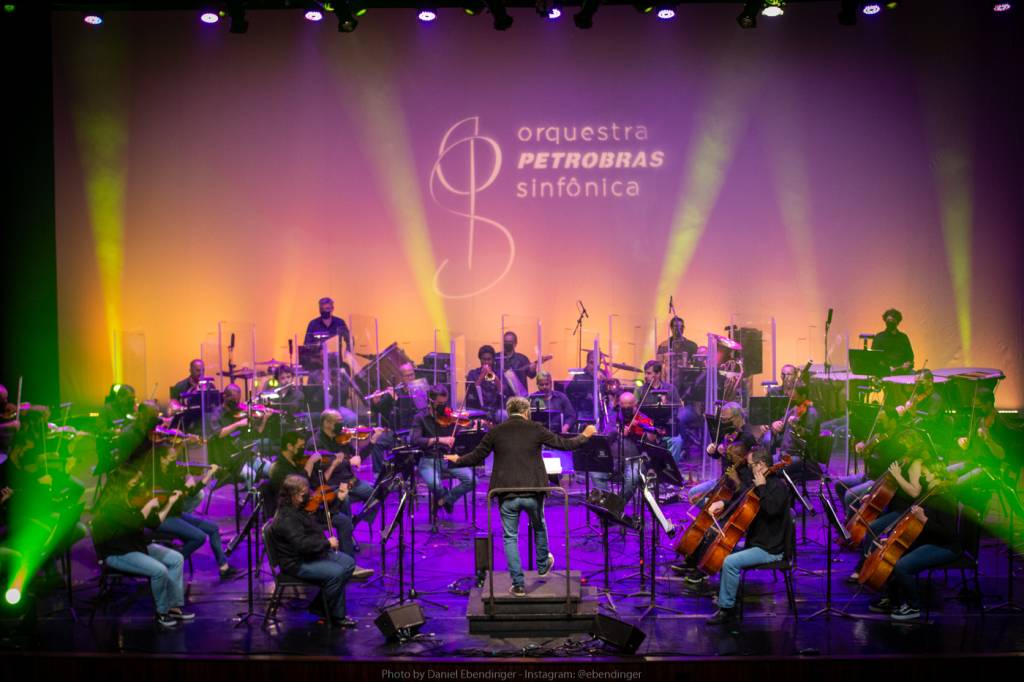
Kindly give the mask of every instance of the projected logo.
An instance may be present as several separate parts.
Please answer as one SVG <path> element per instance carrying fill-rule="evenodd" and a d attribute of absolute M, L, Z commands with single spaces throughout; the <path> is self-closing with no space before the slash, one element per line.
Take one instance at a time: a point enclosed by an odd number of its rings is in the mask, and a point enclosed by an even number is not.
<path fill-rule="evenodd" d="M 470 298 L 490 290 L 509 274 L 515 258 L 515 242 L 511 232 L 502 224 L 478 211 L 478 196 L 493 185 L 501 169 L 502 161 L 501 148 L 494 138 L 481 135 L 479 117 L 470 117 L 453 124 L 443 136 L 429 180 L 430 195 L 436 204 L 455 217 L 465 228 L 465 259 L 443 258 L 434 275 L 433 288 L 438 295 L 452 299 Z M 459 239 L 446 240 L 446 245 L 460 243 Z"/>

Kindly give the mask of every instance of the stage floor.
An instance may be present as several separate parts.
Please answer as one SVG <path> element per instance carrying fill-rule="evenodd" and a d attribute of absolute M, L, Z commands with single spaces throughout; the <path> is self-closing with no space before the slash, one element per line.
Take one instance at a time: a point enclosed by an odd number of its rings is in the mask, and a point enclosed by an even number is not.
<path fill-rule="evenodd" d="M 422 485 L 416 521 L 415 588 L 427 619 L 421 639 L 404 643 L 386 642 L 373 623 L 381 607 L 398 602 L 397 539 L 393 536 L 386 550 L 387 580 L 348 584 L 348 614 L 360 623 L 358 629 L 326 631 L 304 610 L 312 594 L 285 599 L 276 626 L 261 627 L 262 614 L 273 584 L 266 567 L 255 581 L 255 617 L 236 628 L 235 616 L 246 610 L 246 577 L 220 583 L 208 547 L 196 552 L 188 599 L 196 621 L 165 631 L 154 623 L 147 584 L 131 580 L 117 588 L 113 602 L 90 617 L 97 584 L 94 556 L 89 539 L 78 544 L 73 551 L 75 624 L 60 589 L 39 602 L 34 626 L 3 623 L 2 650 L 59 654 L 128 654 L 200 657 L 299 656 L 358 658 L 421 657 L 462 660 L 503 658 L 590 659 L 620 655 L 586 634 L 550 637 L 541 632 L 527 638 L 494 638 L 469 634 L 466 593 L 473 582 L 473 536 L 487 528 L 483 497 L 487 478 L 482 478 L 477 496 L 477 532 L 460 502 L 451 518 L 444 518 L 434 533 L 429 525 Z M 743 622 L 735 630 L 706 625 L 703 620 L 715 610 L 709 595 L 693 594 L 667 569 L 674 556 L 667 537 L 660 535 L 655 604 L 664 608 L 645 614 L 652 601 L 647 593 L 651 582 L 641 583 L 637 574 L 639 551 L 635 533 L 613 528 L 610 535 L 612 597 L 600 599 L 600 611 L 638 626 L 647 636 L 636 655 L 652 660 L 662 658 L 783 657 L 802 656 L 852 658 L 902 656 L 918 657 L 1000 655 L 1024 652 L 1024 619 L 1017 614 L 980 613 L 977 605 L 958 598 L 960 572 L 936 572 L 931 579 L 930 614 L 919 622 L 899 625 L 866 609 L 872 594 L 856 592 L 845 580 L 855 564 L 852 552 L 833 553 L 833 606 L 847 609 L 851 617 L 806 617 L 825 605 L 825 562 L 823 516 L 806 519 L 806 539 L 798 516 L 798 568 L 795 587 L 799 616 L 788 615 L 784 580 L 768 571 L 748 575 Z M 602 546 L 596 518 L 590 531 L 584 507 L 575 498 L 570 506 L 571 567 L 590 577 L 586 584 L 600 589 L 604 583 Z M 985 604 L 1003 602 L 1006 596 L 1006 548 L 987 536 L 981 551 L 981 585 Z M 558 570 L 564 569 L 566 535 L 561 505 L 552 500 L 546 512 Z M 365 524 L 356 530 L 361 546 L 358 564 L 380 570 L 379 526 L 375 523 L 372 538 Z M 235 531 L 229 492 L 216 494 L 210 516 L 219 521 L 227 543 Z M 685 518 L 686 503 L 666 506 L 667 515 L 678 523 Z M 246 554 L 243 542 L 232 557 L 232 564 L 245 569 Z M 495 544 L 497 568 L 505 567 L 499 536 Z M 406 595 L 410 587 L 408 566 L 404 575 Z M 1024 594 L 1018 570 L 1016 594 Z M 525 561 L 525 524 L 520 539 Z M 397 500 L 387 501 L 388 519 Z"/>

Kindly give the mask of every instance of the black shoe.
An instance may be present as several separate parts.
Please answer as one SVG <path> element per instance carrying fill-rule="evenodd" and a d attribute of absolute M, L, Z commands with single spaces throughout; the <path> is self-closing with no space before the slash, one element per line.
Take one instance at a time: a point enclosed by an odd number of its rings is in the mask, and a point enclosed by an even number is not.
<path fill-rule="evenodd" d="M 179 620 L 175 619 L 169 614 L 163 614 L 159 613 L 155 615 L 157 624 L 163 627 L 170 628 L 175 627 L 179 624 Z"/>
<path fill-rule="evenodd" d="M 219 574 L 220 580 L 230 580 L 235 578 L 241 575 L 242 571 L 234 567 L 230 566 L 226 569 L 219 570 Z"/>
<path fill-rule="evenodd" d="M 883 613 L 887 614 L 892 612 L 894 607 L 888 597 L 883 597 L 870 603 L 868 607 L 869 610 L 876 613 Z"/>
<path fill-rule="evenodd" d="M 901 606 L 891 611 L 890 616 L 891 619 L 897 621 L 908 621 L 920 619 L 921 613 L 920 608 L 913 607 L 907 604 L 902 604 Z"/>
<path fill-rule="evenodd" d="M 726 625 L 734 623 L 738 620 L 735 607 L 733 608 L 720 608 L 709 618 L 705 622 L 709 625 Z"/>
<path fill-rule="evenodd" d="M 684 575 L 690 573 L 690 568 L 684 564 L 674 563 L 670 565 L 669 569 L 678 575 Z"/>
<path fill-rule="evenodd" d="M 519 597 L 526 596 L 526 592 L 524 586 L 520 585 L 513 585 L 509 588 L 509 592 L 511 595 Z"/>
<path fill-rule="evenodd" d="M 358 623 L 354 620 L 350 618 L 346 617 L 341 619 L 332 619 L 331 623 L 333 627 L 337 628 L 348 629 L 353 629 L 358 627 Z"/>
<path fill-rule="evenodd" d="M 685 582 L 691 585 L 699 585 L 703 584 L 706 578 L 702 573 L 690 570 L 683 578 L 684 582 Z"/>
<path fill-rule="evenodd" d="M 554 558 L 553 554 L 549 552 L 547 556 L 547 561 L 546 568 L 542 569 L 538 568 L 538 576 L 546 576 L 552 569 L 554 565 Z"/>
<path fill-rule="evenodd" d="M 195 614 L 191 612 L 184 612 L 181 608 L 176 608 L 170 610 L 167 615 L 179 621 L 191 621 L 195 619 Z"/>

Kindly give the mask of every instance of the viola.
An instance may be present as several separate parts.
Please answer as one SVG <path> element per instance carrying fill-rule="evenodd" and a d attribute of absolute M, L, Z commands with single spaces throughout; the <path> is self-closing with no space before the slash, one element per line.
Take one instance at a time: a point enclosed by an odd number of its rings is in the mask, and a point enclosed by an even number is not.
<path fill-rule="evenodd" d="M 443 413 L 435 417 L 435 422 L 444 429 L 455 425 L 462 428 L 466 428 L 472 425 L 472 419 L 464 412 L 455 412 L 449 407 L 445 407 Z"/>
<path fill-rule="evenodd" d="M 713 525 L 715 519 L 708 509 L 717 502 L 727 503 L 735 493 L 731 477 L 726 472 L 709 494 L 706 502 L 691 524 L 675 543 L 674 550 L 683 558 L 691 555 L 698 550 L 704 538 Z"/>
<path fill-rule="evenodd" d="M 708 575 L 713 575 L 720 571 L 726 557 L 731 554 L 737 544 L 744 536 L 760 509 L 760 499 L 752 487 L 743 496 L 739 504 L 719 533 L 706 550 L 698 565 L 698 569 Z M 767 469 L 765 476 L 777 472 L 791 463 L 790 455 L 784 455 L 778 463 Z"/>
<path fill-rule="evenodd" d="M 334 442 L 343 445 L 348 443 L 353 440 L 362 441 L 368 439 L 374 432 L 373 427 L 344 427 L 336 431 L 334 438 Z"/>
<path fill-rule="evenodd" d="M 309 513 L 315 513 L 322 504 L 326 510 L 326 506 L 336 500 L 344 500 L 347 495 L 348 489 L 346 484 L 340 484 L 337 489 L 325 484 L 321 484 L 315 490 L 311 491 L 309 500 L 304 506 L 304 510 Z"/>

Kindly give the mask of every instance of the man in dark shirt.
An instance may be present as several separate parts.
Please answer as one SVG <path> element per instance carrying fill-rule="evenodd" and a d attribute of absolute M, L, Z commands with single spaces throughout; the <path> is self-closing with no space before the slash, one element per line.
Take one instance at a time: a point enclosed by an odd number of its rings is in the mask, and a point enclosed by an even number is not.
<path fill-rule="evenodd" d="M 764 449 L 754 449 L 748 455 L 748 461 L 753 477 L 753 492 L 760 500 L 760 507 L 746 534 L 743 550 L 735 551 L 724 560 L 721 573 L 718 602 L 718 610 L 707 622 L 711 624 L 729 623 L 737 618 L 735 603 L 742 569 L 777 561 L 783 558 L 792 523 L 790 487 L 779 474 L 768 473 L 772 462 L 772 454 Z M 715 515 L 715 505 L 722 505 L 717 511 L 723 509 L 725 504 L 718 502 L 709 510 Z"/>
<path fill-rule="evenodd" d="M 331 473 L 324 478 L 329 485 L 336 486 L 343 483 L 347 486 L 348 494 L 342 502 L 342 510 L 351 516 L 351 500 L 354 499 L 365 502 L 373 492 L 372 486 L 357 477 L 355 472 L 362 465 L 362 456 L 358 454 L 352 444 L 356 440 L 351 440 L 347 443 L 339 443 L 337 438 L 341 433 L 343 417 L 339 411 L 331 409 L 322 412 L 320 419 L 320 428 L 306 448 L 307 452 L 317 452 L 335 455 Z"/>
<path fill-rule="evenodd" d="M 436 419 L 443 416 L 448 402 L 448 390 L 442 385 L 437 385 L 428 390 L 428 408 L 416 416 L 410 434 L 410 441 L 413 446 L 422 449 L 424 453 L 419 462 L 419 471 L 422 479 L 431 490 L 438 508 L 442 508 L 450 514 L 454 509 L 455 502 L 473 489 L 472 475 L 468 469 L 453 469 L 443 460 L 443 456 L 451 451 L 454 444 L 454 423 L 443 427 Z M 442 486 L 443 479 L 457 479 L 459 484 L 448 490 Z"/>
<path fill-rule="evenodd" d="M 100 409 L 97 421 L 97 429 L 102 434 L 108 434 L 125 427 L 130 420 L 135 417 L 136 403 L 136 395 L 135 390 L 132 386 L 125 384 L 116 384 L 111 387 L 110 392 L 106 398 L 104 406 Z"/>
<path fill-rule="evenodd" d="M 280 564 L 281 571 L 319 585 L 328 605 L 329 613 L 325 614 L 318 611 L 320 600 L 319 596 L 311 603 L 310 611 L 324 618 L 329 618 L 336 627 L 354 628 L 358 625 L 346 615 L 345 588 L 355 569 L 355 562 L 352 556 L 339 550 L 339 540 L 334 537 L 325 537 L 321 529 L 303 507 L 309 498 L 309 484 L 303 475 L 290 475 L 285 478 L 281 485 L 277 511 L 270 529 L 270 537 Z"/>
<path fill-rule="evenodd" d="M 527 356 L 515 350 L 518 342 L 517 334 L 513 331 L 507 331 L 503 336 L 503 366 L 505 371 L 512 370 L 523 390 L 522 394 L 525 395 L 528 391 L 528 378 L 535 378 L 537 374 L 537 364 L 529 360 Z M 519 392 L 513 391 L 513 395 Z"/>
<path fill-rule="evenodd" d="M 914 362 L 914 353 L 908 336 L 897 329 L 902 320 L 902 313 L 895 309 L 888 309 L 883 314 L 883 319 L 886 325 L 885 330 L 876 334 L 872 341 L 872 349 L 884 351 L 886 356 L 886 361 L 893 374 L 908 373 L 913 372 Z"/>
<path fill-rule="evenodd" d="M 658 345 L 657 354 L 659 359 L 673 369 L 687 366 L 691 359 L 698 353 L 698 344 L 684 336 L 685 324 L 683 319 L 677 316 L 670 319 L 670 338 Z"/>
<path fill-rule="evenodd" d="M 529 396 L 532 409 L 557 411 L 561 416 L 561 425 L 560 432 L 564 434 L 569 432 L 576 421 L 576 410 L 571 401 L 565 393 L 554 390 L 552 376 L 547 370 L 536 373 L 537 391 Z"/>
<path fill-rule="evenodd" d="M 782 419 L 773 422 L 768 436 L 771 444 L 771 451 L 777 451 L 780 458 L 788 454 L 793 459 L 787 469 L 787 473 L 792 476 L 816 478 L 821 477 L 817 455 L 820 432 L 820 417 L 809 396 L 807 384 L 798 382 L 794 387 L 791 406 Z"/>
<path fill-rule="evenodd" d="M 512 397 L 506 403 L 509 419 L 488 432 L 479 445 L 471 452 L 462 456 L 446 454 L 447 461 L 455 466 L 477 466 L 493 451 L 496 456 L 489 485 L 491 489 L 543 488 L 549 484 L 541 453 L 542 446 L 560 450 L 573 450 L 581 446 L 597 430 L 589 425 L 580 436 L 567 439 L 553 433 L 540 424 L 529 419 L 530 404 L 526 398 Z M 525 579 L 521 566 L 518 543 L 518 531 L 521 512 L 525 511 L 533 528 L 539 576 L 547 575 L 553 569 L 554 557 L 548 550 L 546 523 L 543 511 L 544 493 L 525 491 L 499 494 L 506 560 L 512 580 L 510 593 L 516 596 L 525 596 Z"/>
<path fill-rule="evenodd" d="M 92 525 L 93 542 L 99 559 L 109 567 L 121 572 L 145 576 L 149 578 L 156 609 L 156 620 L 163 627 L 173 627 L 180 622 L 194 619 L 194 614 L 184 612 L 183 556 L 177 551 L 149 541 L 144 532 L 145 528 L 156 528 L 165 520 L 182 493 L 172 493 L 161 510 L 158 498 L 149 499 L 141 508 L 132 505 L 130 499 L 142 480 L 142 471 L 128 469 L 119 471 L 111 482 L 94 514 Z"/>
<path fill-rule="evenodd" d="M 304 341 L 306 345 L 315 343 L 339 336 L 344 344 L 345 350 L 351 350 L 351 336 L 347 325 L 343 319 L 333 316 L 334 306 L 334 300 L 328 297 L 319 299 L 320 316 L 312 320 L 308 323 Z"/>
<path fill-rule="evenodd" d="M 208 445 L 210 462 L 220 465 L 226 474 L 237 476 L 251 484 L 265 476 L 269 468 L 269 462 L 258 455 L 243 452 L 243 436 L 259 437 L 265 429 L 270 412 L 254 412 L 251 424 L 248 411 L 241 408 L 241 388 L 235 384 L 228 384 L 222 392 L 222 404 L 211 413 L 208 419 L 207 432 L 209 439 Z"/>
<path fill-rule="evenodd" d="M 710 457 L 722 460 L 722 472 L 738 461 L 745 461 L 746 456 L 758 443 L 750 424 L 746 420 L 746 416 L 741 405 L 735 402 L 730 402 L 722 406 L 719 413 L 720 427 L 712 437 L 717 435 L 718 441 L 710 443 L 707 447 L 707 452 Z M 713 478 L 691 487 L 687 494 L 691 504 L 701 506 L 704 496 L 713 489 L 718 482 L 719 478 Z"/>
<path fill-rule="evenodd" d="M 190 362 L 189 369 L 189 376 L 173 385 L 170 389 L 170 399 L 176 402 L 180 402 L 181 394 L 187 392 L 197 390 L 205 368 L 202 359 L 194 359 Z"/>
<path fill-rule="evenodd" d="M 485 410 L 492 421 L 497 422 L 503 421 L 506 416 L 502 407 L 502 399 L 499 381 L 504 383 L 505 395 L 515 394 L 503 379 L 497 375 L 499 370 L 495 361 L 495 349 L 489 345 L 482 345 L 478 351 L 478 358 L 480 362 L 480 366 L 469 371 L 466 376 L 467 386 L 465 405 L 468 408 Z"/>
<path fill-rule="evenodd" d="M 797 367 L 791 364 L 784 364 L 780 371 L 781 379 L 781 383 L 770 387 L 767 393 L 771 397 L 784 397 L 788 398 L 792 393 L 797 381 Z"/>

